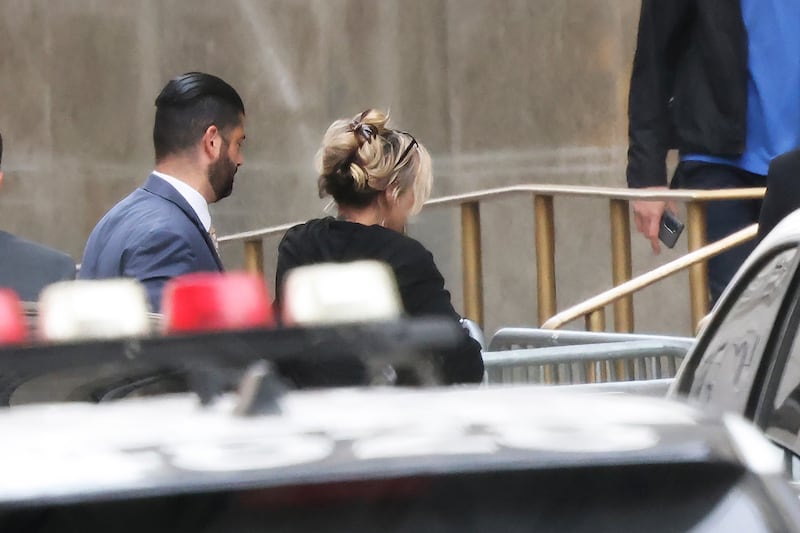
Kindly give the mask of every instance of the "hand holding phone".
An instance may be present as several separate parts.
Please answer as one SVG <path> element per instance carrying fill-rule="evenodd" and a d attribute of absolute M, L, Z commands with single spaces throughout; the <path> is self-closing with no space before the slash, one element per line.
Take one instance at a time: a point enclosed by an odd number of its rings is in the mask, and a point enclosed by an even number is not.
<path fill-rule="evenodd" d="M 662 215 L 659 230 L 659 240 L 670 249 L 674 247 L 684 228 L 684 224 L 672 214 L 669 210 L 665 210 Z"/>

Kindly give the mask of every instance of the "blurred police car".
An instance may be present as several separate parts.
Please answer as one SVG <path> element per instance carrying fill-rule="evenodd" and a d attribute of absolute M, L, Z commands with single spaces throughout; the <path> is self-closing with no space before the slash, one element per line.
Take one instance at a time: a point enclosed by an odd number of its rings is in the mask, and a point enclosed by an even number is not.
<path fill-rule="evenodd" d="M 146 334 L 146 321 L 133 321 L 140 329 L 117 338 L 107 329 L 120 305 L 120 293 L 103 314 L 104 328 L 60 302 L 47 304 L 39 320 L 41 331 L 54 331 L 59 342 L 20 343 L 19 330 L 0 354 L 0 372 L 15 373 L 25 382 L 59 370 L 110 364 L 127 375 L 110 373 L 107 382 L 90 384 L 100 404 L 66 403 L 20 406 L 0 410 L 0 531 L 651 531 L 800 531 L 800 516 L 795 498 L 781 477 L 782 458 L 754 429 L 734 416 L 713 417 L 681 404 L 631 397 L 600 396 L 527 388 L 461 388 L 286 390 L 284 379 L 296 364 L 359 363 L 368 383 L 396 383 L 400 368 L 410 371 L 422 385 L 436 381 L 436 350 L 451 347 L 459 340 L 459 326 L 449 321 L 405 320 L 383 311 L 372 321 L 335 325 L 312 309 L 305 322 L 286 329 L 267 329 L 269 314 L 257 298 L 234 309 L 214 302 L 230 296 L 192 279 L 183 311 L 168 314 L 165 327 L 173 334 L 161 337 Z M 105 402 L 178 376 L 180 394 Z M 241 325 L 232 331 L 212 333 L 194 330 L 220 326 Z M 321 299 L 330 313 L 340 308 L 328 296 Z M 233 381 L 239 382 L 239 393 L 228 392 Z M 220 306 L 232 314 L 220 318 Z"/>
<path fill-rule="evenodd" d="M 401 390 L 385 388 L 281 392 L 270 385 L 259 401 L 270 407 L 265 412 L 241 407 L 249 395 L 227 395 L 206 407 L 190 395 L 124 400 L 96 406 L 82 403 L 24 406 L 0 411 L 0 529 L 4 531 L 315 531 L 443 531 L 520 531 L 775 532 L 800 531 L 800 512 L 791 491 L 781 478 L 781 457 L 754 429 L 736 417 L 712 418 L 684 405 L 655 399 L 585 395 L 524 387 L 489 389 L 467 388 Z M 251 385 L 250 394 L 265 384 Z"/>

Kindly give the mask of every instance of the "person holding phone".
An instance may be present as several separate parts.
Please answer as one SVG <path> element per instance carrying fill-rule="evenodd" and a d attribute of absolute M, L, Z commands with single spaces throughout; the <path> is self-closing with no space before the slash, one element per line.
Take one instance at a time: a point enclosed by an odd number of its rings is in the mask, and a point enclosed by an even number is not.
<path fill-rule="evenodd" d="M 680 162 L 669 185 L 674 188 L 717 189 L 765 186 L 770 159 L 800 145 L 800 32 L 800 3 L 795 0 L 732 0 L 718 3 L 699 0 L 643 0 L 629 94 L 629 139 L 627 181 L 631 188 L 667 188 L 666 155 L 671 148 L 679 150 Z M 707 241 L 715 241 L 758 221 L 761 203 L 756 200 L 710 202 L 707 206 Z M 712 306 L 753 247 L 752 241 L 709 260 L 709 277 Z M 650 240 L 655 254 L 660 251 L 659 235 L 664 211 L 675 213 L 675 206 L 662 201 L 634 201 L 632 206 L 637 230 Z"/>

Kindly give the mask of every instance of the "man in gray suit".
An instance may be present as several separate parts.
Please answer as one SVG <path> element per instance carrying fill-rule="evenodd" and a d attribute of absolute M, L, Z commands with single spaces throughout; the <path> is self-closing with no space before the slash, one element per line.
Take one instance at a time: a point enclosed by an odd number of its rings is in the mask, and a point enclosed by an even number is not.
<path fill-rule="evenodd" d="M 36 301 L 42 288 L 53 282 L 75 278 L 76 268 L 74 260 L 66 254 L 58 251 L 15 236 L 0 230 L 0 286 L 14 289 L 23 301 Z M 3 142 L 0 135 L 0 169 L 2 164 Z M 0 185 L 3 179 L 3 172 L 0 170 Z"/>
<path fill-rule="evenodd" d="M 236 171 L 243 161 L 241 146 L 245 138 L 243 101 L 234 88 L 218 77 L 203 72 L 188 72 L 169 81 L 156 99 L 156 111 L 153 132 L 156 166 L 144 184 L 114 206 L 98 223 L 89 236 L 83 257 L 80 275 L 81 279 L 135 278 L 145 286 L 152 311 L 161 311 L 162 290 L 170 279 L 184 274 L 198 272 L 222 272 L 224 268 L 217 250 L 209 205 L 226 197 L 232 192 Z"/>

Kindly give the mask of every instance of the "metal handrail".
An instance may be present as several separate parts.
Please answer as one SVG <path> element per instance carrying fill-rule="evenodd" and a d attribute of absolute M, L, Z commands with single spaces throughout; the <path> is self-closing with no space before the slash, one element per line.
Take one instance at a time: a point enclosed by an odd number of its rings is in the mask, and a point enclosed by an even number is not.
<path fill-rule="evenodd" d="M 218 242 L 234 241 L 239 240 L 248 240 L 256 238 L 260 238 L 282 234 L 284 233 L 296 225 L 302 223 L 302 221 L 291 223 L 276 226 L 238 233 L 219 237 Z"/>
<path fill-rule="evenodd" d="M 424 205 L 428 207 L 441 207 L 501 198 L 526 193 L 542 195 L 601 198 L 612 200 L 669 200 L 685 202 L 692 201 L 709 201 L 762 198 L 765 188 L 749 188 L 718 190 L 660 189 L 639 189 L 541 184 L 525 184 L 491 189 L 430 199 Z M 277 235 L 283 233 L 292 227 L 304 221 L 289 223 L 236 233 L 219 237 L 218 242 L 246 240 Z"/>
<path fill-rule="evenodd" d="M 511 196 L 533 195 L 537 283 L 538 315 L 539 323 L 544 323 L 557 312 L 555 264 L 555 234 L 553 197 L 562 196 L 606 199 L 609 203 L 611 227 L 611 260 L 613 285 L 619 286 L 632 278 L 631 238 L 629 200 L 669 200 L 685 203 L 687 208 L 686 232 L 690 254 L 705 245 L 705 204 L 710 201 L 763 198 L 765 188 L 750 188 L 721 190 L 637 189 L 543 184 L 525 184 L 479 191 L 431 199 L 425 205 L 429 207 L 461 206 L 464 315 L 483 326 L 483 284 L 481 243 L 480 202 Z M 228 235 L 220 238 L 219 242 L 244 241 L 245 269 L 263 274 L 263 238 L 283 234 L 297 223 L 292 223 Z M 708 275 L 704 259 L 689 265 L 691 315 L 694 324 L 698 323 L 708 311 Z M 633 332 L 633 300 L 629 294 L 614 300 L 614 330 L 620 332 Z M 596 329 L 605 326 L 597 321 L 592 327 Z"/>
<path fill-rule="evenodd" d="M 610 304 L 634 293 L 658 281 L 685 269 L 699 262 L 704 261 L 755 237 L 758 230 L 758 224 L 753 224 L 726 237 L 667 263 L 628 281 L 558 313 L 549 319 L 542 325 L 540 329 L 558 329 L 570 322 L 581 317 L 587 317 L 587 329 L 594 330 L 591 324 L 600 324 L 604 323 L 603 308 Z"/>
<path fill-rule="evenodd" d="M 641 396 L 659 397 L 664 398 L 675 378 L 663 378 L 661 379 L 653 379 L 632 381 L 579 384 L 575 385 L 559 385 L 564 390 L 597 394 L 629 394 Z"/>

